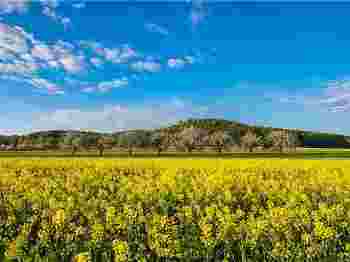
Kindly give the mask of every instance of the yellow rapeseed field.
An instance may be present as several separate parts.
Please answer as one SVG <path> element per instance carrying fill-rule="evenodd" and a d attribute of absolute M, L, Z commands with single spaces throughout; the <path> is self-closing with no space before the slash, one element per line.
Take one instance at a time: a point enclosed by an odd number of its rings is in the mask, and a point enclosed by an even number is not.
<path fill-rule="evenodd" d="M 227 159 L 131 159 L 97 159 L 87 158 L 27 159 L 5 158 L 0 160 L 0 261 L 11 261 L 16 258 L 26 261 L 262 261 L 350 261 L 350 161 L 343 160 Z"/>

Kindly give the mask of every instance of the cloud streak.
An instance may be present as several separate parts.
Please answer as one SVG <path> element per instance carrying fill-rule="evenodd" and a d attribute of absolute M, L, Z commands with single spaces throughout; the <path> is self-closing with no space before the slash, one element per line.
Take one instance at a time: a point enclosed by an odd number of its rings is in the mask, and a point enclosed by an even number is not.
<path fill-rule="evenodd" d="M 155 104 L 149 103 L 142 105 L 122 105 L 120 104 L 108 105 L 90 110 L 70 108 L 59 109 L 49 112 L 36 113 L 31 121 L 31 128 L 30 132 L 42 130 L 67 129 L 94 130 L 102 132 L 114 132 L 122 130 L 145 128 L 145 129 L 162 127 L 177 122 L 177 121 L 193 117 L 207 117 L 215 115 L 219 109 L 215 108 L 210 109 L 209 107 L 195 104 L 190 101 L 175 98 L 164 102 Z"/>
<path fill-rule="evenodd" d="M 191 8 L 189 16 L 189 18 L 193 28 L 195 29 L 199 24 L 203 22 L 207 15 L 207 11 L 205 5 L 205 0 L 192 0 L 191 3 Z"/>
<path fill-rule="evenodd" d="M 155 33 L 157 33 L 161 35 L 165 36 L 169 35 L 169 31 L 166 28 L 156 24 L 152 23 L 146 23 L 145 25 L 145 29 L 150 32 Z"/>

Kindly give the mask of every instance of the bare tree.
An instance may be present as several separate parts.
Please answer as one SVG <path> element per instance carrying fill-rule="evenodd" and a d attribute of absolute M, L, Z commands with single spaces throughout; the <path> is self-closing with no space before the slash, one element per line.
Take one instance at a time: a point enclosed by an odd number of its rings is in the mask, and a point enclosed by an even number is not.
<path fill-rule="evenodd" d="M 141 142 L 139 137 L 138 135 L 135 131 L 131 131 L 119 135 L 118 140 L 118 142 L 119 146 L 127 148 L 129 156 L 132 156 L 133 154 L 134 148 L 138 146 Z"/>
<path fill-rule="evenodd" d="M 243 137 L 242 135 L 241 142 L 242 147 L 249 150 L 249 152 L 253 152 L 254 146 L 255 148 L 258 144 L 259 140 L 256 134 L 250 130 L 249 129 Z"/>
<path fill-rule="evenodd" d="M 282 153 L 284 149 L 288 148 L 290 143 L 294 142 L 292 137 L 287 130 L 273 130 L 270 135 L 272 139 L 273 146 L 279 149 L 280 152 Z"/>
<path fill-rule="evenodd" d="M 171 138 L 169 133 L 165 132 L 155 132 L 151 137 L 151 145 L 157 149 L 157 155 L 160 156 L 161 152 L 162 152 L 168 148 L 171 142 Z"/>
<path fill-rule="evenodd" d="M 287 133 L 287 145 L 290 150 L 296 151 L 297 145 L 298 147 L 301 143 L 301 140 L 300 142 L 298 134 L 296 131 L 289 130 Z"/>
<path fill-rule="evenodd" d="M 75 155 L 78 150 L 81 146 L 82 142 L 82 140 L 80 136 L 73 138 L 71 143 L 72 149 L 72 155 Z"/>
<path fill-rule="evenodd" d="M 100 137 L 97 141 L 97 147 L 99 152 L 99 156 L 103 156 L 104 152 L 106 148 L 111 148 L 113 144 L 114 141 L 113 141 L 112 137 Z"/>
<path fill-rule="evenodd" d="M 210 145 L 212 145 L 216 147 L 218 153 L 221 154 L 224 148 L 228 146 L 233 144 L 233 139 L 227 132 L 220 130 L 213 133 L 209 136 L 209 141 Z"/>
<path fill-rule="evenodd" d="M 187 128 L 186 128 L 180 133 L 181 141 L 181 145 L 186 148 L 187 152 L 191 153 L 199 144 L 201 144 L 202 139 L 207 135 L 207 131 L 203 129 L 191 127 Z"/>

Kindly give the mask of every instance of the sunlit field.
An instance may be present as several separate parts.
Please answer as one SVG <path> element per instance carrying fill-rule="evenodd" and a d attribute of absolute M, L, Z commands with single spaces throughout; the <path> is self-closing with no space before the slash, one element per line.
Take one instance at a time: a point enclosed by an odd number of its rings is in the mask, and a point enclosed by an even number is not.
<path fill-rule="evenodd" d="M 211 159 L 206 158 L 184 159 L 140 159 L 125 158 L 107 159 L 79 158 L 71 159 L 7 158 L 0 160 L 0 261 L 161 261 L 231 261 L 349 261 L 350 254 L 350 162 L 341 160 L 323 160 Z"/>
<path fill-rule="evenodd" d="M 350 159 L 350 149 L 340 148 L 298 148 L 295 150 L 281 153 L 277 151 L 266 151 L 256 150 L 252 152 L 248 152 L 240 150 L 234 151 L 225 151 L 220 154 L 214 151 L 205 151 L 195 150 L 191 153 L 178 151 L 167 151 L 163 152 L 158 156 L 156 151 L 152 150 L 145 150 L 139 149 L 134 151 L 132 157 L 135 158 L 181 158 L 227 158 L 231 159 L 247 158 L 249 159 L 254 158 L 286 158 L 291 159 L 296 158 L 301 159 L 318 158 L 341 159 Z M 0 158 L 6 158 L 23 157 L 28 158 L 38 157 L 42 158 L 45 157 L 50 158 L 54 157 L 59 158 L 90 158 L 94 159 L 100 155 L 97 149 L 93 150 L 81 150 L 77 152 L 72 157 L 72 152 L 69 150 L 48 150 L 42 151 L 38 150 L 28 151 L 0 151 Z M 105 158 L 129 158 L 127 150 L 105 150 L 103 156 Z"/>

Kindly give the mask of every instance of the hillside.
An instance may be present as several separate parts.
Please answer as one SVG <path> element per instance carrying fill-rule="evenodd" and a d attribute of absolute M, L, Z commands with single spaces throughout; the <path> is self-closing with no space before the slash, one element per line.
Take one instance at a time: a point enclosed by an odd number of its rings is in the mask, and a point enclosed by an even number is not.
<path fill-rule="evenodd" d="M 68 136 L 75 137 L 85 137 L 94 138 L 110 136 L 117 136 L 130 133 L 144 133 L 151 135 L 155 132 L 161 131 L 178 132 L 188 127 L 193 127 L 205 129 L 211 132 L 219 130 L 238 130 L 241 135 L 244 135 L 249 129 L 259 136 L 261 136 L 273 130 L 288 130 L 288 129 L 268 127 L 256 126 L 246 124 L 235 121 L 231 121 L 223 119 L 215 119 L 190 119 L 183 121 L 179 121 L 176 123 L 165 128 L 150 130 L 144 130 L 140 129 L 136 130 L 119 131 L 111 134 L 73 130 L 54 130 L 35 132 L 27 135 L 21 136 L 14 135 L 10 136 L 0 135 L 0 145 L 14 145 L 17 138 L 21 138 L 23 140 L 29 139 L 33 141 L 40 141 L 49 139 L 60 140 Z M 299 130 L 295 130 L 298 134 L 299 139 L 302 147 L 327 148 L 350 148 L 350 137 L 337 134 L 324 133 Z"/>

